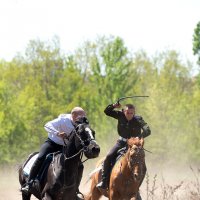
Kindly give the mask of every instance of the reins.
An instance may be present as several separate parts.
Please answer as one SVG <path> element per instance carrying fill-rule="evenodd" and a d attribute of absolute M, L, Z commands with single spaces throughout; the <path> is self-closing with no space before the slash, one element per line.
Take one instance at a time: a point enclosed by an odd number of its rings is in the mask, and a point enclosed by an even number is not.
<path fill-rule="evenodd" d="M 133 156 L 135 157 L 130 160 L 127 161 L 130 162 L 130 165 L 133 166 L 136 164 L 141 164 L 144 162 L 140 162 L 141 158 L 140 160 L 141 156 L 139 151 L 144 150 L 143 147 L 137 147 L 138 149 L 138 153 L 137 151 L 135 156 Z"/>
<path fill-rule="evenodd" d="M 80 160 L 81 158 L 81 163 L 83 163 L 87 161 L 88 160 L 90 159 L 87 158 L 83 161 L 82 162 L 83 152 L 85 148 L 84 143 L 80 136 L 75 131 L 75 134 L 78 138 L 80 140 L 81 144 L 83 147 L 75 154 L 69 157 L 68 158 L 64 152 L 64 154 L 65 160 L 69 160 L 75 157 L 81 153 L 82 153 L 81 156 L 81 157 Z M 63 148 L 64 150 L 67 145 L 65 141 L 65 138 L 63 138 L 63 139 L 65 146 L 63 146 Z M 95 139 L 90 139 L 89 142 L 90 142 Z M 75 129 L 72 130 L 72 131 L 73 132 Z M 68 140 L 70 139 L 68 138 L 67 138 Z"/>
<path fill-rule="evenodd" d="M 63 154 L 65 158 L 65 160 L 69 160 L 75 157 L 81 153 L 81 151 L 82 153 L 84 148 L 81 149 L 75 154 L 69 157 L 68 158 L 64 152 Z M 65 148 L 64 146 L 63 148 Z"/>
<path fill-rule="evenodd" d="M 141 152 L 139 151 L 144 150 L 143 147 L 138 147 L 138 149 L 135 156 L 131 158 L 129 156 L 127 157 L 126 155 L 127 162 L 131 172 L 131 176 L 130 177 L 127 181 L 127 183 L 131 181 L 129 180 L 134 180 L 133 168 L 135 164 L 136 166 L 136 164 L 139 165 L 141 167 L 144 163 L 144 162 L 141 158 Z M 130 151 L 129 149 L 129 153 L 130 155 Z"/>
<path fill-rule="evenodd" d="M 63 155 L 65 159 L 65 160 L 69 160 L 77 156 L 78 155 L 82 152 L 83 152 L 84 148 L 84 147 L 79 150 L 78 152 L 73 155 L 69 157 L 66 156 L 66 154 L 65 150 L 67 146 L 67 143 L 65 142 L 65 138 L 63 138 L 64 145 L 63 148 L 63 153 L 64 151 Z M 83 142 L 78 134 L 75 132 L 76 136 L 78 137 L 81 142 L 82 146 L 83 144 Z M 74 130 L 75 130 L 76 129 L 72 130 L 71 134 Z M 67 138 L 68 140 L 70 139 L 68 138 Z"/>
<path fill-rule="evenodd" d="M 82 149 L 81 149 L 75 154 L 69 157 L 68 157 L 64 154 L 66 153 L 63 153 L 64 157 L 65 157 L 65 160 L 69 160 L 75 157 L 81 153 L 82 151 L 83 153 L 85 146 L 84 148 L 84 143 L 80 136 L 75 132 L 76 135 L 80 141 L 83 147 Z M 64 152 L 65 152 L 65 148 L 67 145 L 66 141 L 65 140 L 65 139 L 69 140 L 69 137 L 64 137 L 66 138 L 63 138 L 64 145 L 63 146 L 63 152 Z M 46 126 L 45 127 L 54 132 L 56 131 Z M 83 163 L 87 161 L 88 159 L 88 158 L 83 161 L 80 161 Z M 70 134 L 75 130 L 76 132 L 76 129 L 73 129 Z M 89 139 L 89 142 L 93 140 L 95 139 L 91 139 L 90 141 Z M 79 124 L 76 128 L 79 126 L 80 126 Z M 81 158 L 82 160 L 82 157 Z"/>
<path fill-rule="evenodd" d="M 66 141 L 65 143 L 65 138 L 63 138 L 64 145 L 63 148 L 62 154 L 64 157 L 64 165 L 66 165 L 66 162 L 65 161 L 69 160 L 73 158 L 74 158 L 80 154 L 80 159 L 82 164 L 84 162 L 89 159 L 87 159 L 84 161 L 82 161 L 83 153 L 85 146 L 84 148 L 84 143 L 82 139 L 80 138 L 79 133 L 78 135 L 76 131 L 75 134 L 78 138 L 83 146 L 78 152 L 73 155 L 69 157 L 66 156 L 66 152 L 65 152 L 67 145 Z M 76 183 L 69 185 L 66 184 L 66 179 L 64 178 L 64 184 L 62 188 L 63 190 L 68 189 L 75 186 Z M 66 176 L 66 171 L 65 166 L 63 170 L 64 172 L 64 177 Z M 74 128 L 71 133 L 75 130 Z M 68 138 L 67 138 L 68 140 L 70 139 Z"/>
<path fill-rule="evenodd" d="M 143 150 L 150 153 L 154 153 L 150 151 L 142 147 Z"/>

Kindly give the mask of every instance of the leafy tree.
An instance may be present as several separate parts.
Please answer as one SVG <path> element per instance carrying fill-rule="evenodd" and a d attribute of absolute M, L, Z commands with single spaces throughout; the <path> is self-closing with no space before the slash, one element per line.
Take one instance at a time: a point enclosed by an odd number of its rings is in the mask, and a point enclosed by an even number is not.
<path fill-rule="evenodd" d="M 198 63 L 200 66 L 200 22 L 198 22 L 196 28 L 194 29 L 193 40 L 193 51 L 194 55 L 197 55 L 198 57 Z"/>
<path fill-rule="evenodd" d="M 0 163 L 13 163 L 27 156 L 27 153 L 38 150 L 40 145 L 48 135 L 43 129 L 44 123 L 56 117 L 61 113 L 68 112 L 75 106 L 82 106 L 87 112 L 90 122 L 96 133 L 96 137 L 101 143 L 102 152 L 107 151 L 108 145 L 107 140 L 114 142 L 118 136 L 116 132 L 116 120 L 107 117 L 103 112 L 107 104 L 115 102 L 120 96 L 135 95 L 149 95 L 150 97 L 146 99 L 130 99 L 121 103 L 135 103 L 137 110 L 137 114 L 142 115 L 149 124 L 152 130 L 152 136 L 147 138 L 146 148 L 154 152 L 152 160 L 161 159 L 163 162 L 169 158 L 174 157 L 185 161 L 190 160 L 198 162 L 200 153 L 198 146 L 200 145 L 199 129 L 200 95 L 198 79 L 190 74 L 190 65 L 182 63 L 177 52 L 173 51 L 167 51 L 150 58 L 144 51 L 140 51 L 133 54 L 128 50 L 121 38 L 112 36 L 108 37 L 103 36 L 94 41 L 87 41 L 79 48 L 75 52 L 68 55 L 63 55 L 60 49 L 59 40 L 56 36 L 52 41 L 31 40 L 27 47 L 25 55 L 19 55 L 10 62 L 0 61 L 0 144 L 1 148 L 0 155 Z M 192 137 L 193 145 L 185 150 Z"/>
<path fill-rule="evenodd" d="M 109 36 L 111 37 L 102 37 L 93 42 L 87 41 L 83 44 L 83 46 L 76 51 L 75 56 L 75 61 L 77 64 L 77 66 L 83 74 L 83 78 L 82 83 L 85 84 L 88 92 L 81 93 L 82 99 L 87 93 L 86 99 L 83 101 L 88 103 L 87 107 L 89 115 L 102 134 L 101 133 L 100 137 L 112 137 L 112 135 L 107 133 L 111 132 L 115 126 L 115 123 L 109 126 L 110 122 L 108 122 L 107 118 L 103 112 L 107 104 L 114 102 L 120 97 L 128 94 L 130 90 L 135 82 L 136 76 L 131 67 L 132 63 L 132 58 L 124 44 L 123 40 L 118 37 Z M 101 121 L 107 125 L 103 126 L 99 121 Z M 89 94 L 92 90 L 92 95 Z"/>

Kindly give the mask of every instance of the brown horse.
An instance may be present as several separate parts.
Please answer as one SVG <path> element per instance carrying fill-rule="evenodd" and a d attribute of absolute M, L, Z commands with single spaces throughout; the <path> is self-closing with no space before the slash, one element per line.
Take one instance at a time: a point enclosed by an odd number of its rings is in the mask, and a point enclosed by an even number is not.
<path fill-rule="evenodd" d="M 139 192 L 139 188 L 144 178 L 146 171 L 145 159 L 145 155 L 143 147 L 144 140 L 137 138 L 131 138 L 127 140 L 128 148 L 127 152 L 116 162 L 111 172 L 109 186 L 108 190 L 97 189 L 96 185 L 101 181 L 101 173 L 100 166 L 102 162 L 98 164 L 96 170 L 95 169 L 91 176 L 91 185 L 89 193 L 86 198 L 88 200 L 99 200 L 102 195 L 103 195 L 111 200 L 136 200 L 141 199 Z"/>

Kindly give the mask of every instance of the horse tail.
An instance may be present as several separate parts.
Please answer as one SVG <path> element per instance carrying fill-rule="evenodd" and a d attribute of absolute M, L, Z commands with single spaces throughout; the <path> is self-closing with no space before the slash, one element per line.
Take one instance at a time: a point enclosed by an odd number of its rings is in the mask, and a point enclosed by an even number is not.
<path fill-rule="evenodd" d="M 97 168 L 102 165 L 105 159 L 105 157 L 103 157 L 99 160 L 98 161 L 96 165 L 96 169 Z"/>
<path fill-rule="evenodd" d="M 102 168 L 103 161 L 105 160 L 105 157 L 102 158 L 97 162 L 96 167 L 93 171 L 89 173 L 87 180 L 84 182 L 87 183 L 91 180 L 95 173 L 101 170 Z"/>
<path fill-rule="evenodd" d="M 19 182 L 22 186 L 23 180 L 23 166 L 21 164 L 18 168 L 18 172 Z"/>
<path fill-rule="evenodd" d="M 95 173 L 101 170 L 102 168 L 102 166 L 98 166 L 100 167 L 94 169 L 93 171 L 89 173 L 87 180 L 85 181 L 85 185 L 86 184 L 91 180 Z"/>

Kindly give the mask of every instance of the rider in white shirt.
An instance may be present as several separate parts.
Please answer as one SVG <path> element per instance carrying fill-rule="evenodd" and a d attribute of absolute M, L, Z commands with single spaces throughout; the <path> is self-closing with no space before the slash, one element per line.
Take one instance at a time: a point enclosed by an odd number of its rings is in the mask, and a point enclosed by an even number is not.
<path fill-rule="evenodd" d="M 48 136 L 47 140 L 43 143 L 40 149 L 38 156 L 33 165 L 30 172 L 27 183 L 24 187 L 21 188 L 21 192 L 28 193 L 34 179 L 35 179 L 40 168 L 47 155 L 47 154 L 59 151 L 61 151 L 64 144 L 63 138 L 70 135 L 70 134 L 74 128 L 74 122 L 75 122 L 81 117 L 85 117 L 86 115 L 85 111 L 80 107 L 74 107 L 71 112 L 70 114 L 61 114 L 55 119 L 46 123 L 44 127 L 47 132 L 48 132 Z M 83 170 L 83 165 L 82 168 L 81 170 Z M 82 176 L 82 175 L 83 174 L 79 175 Z"/>
<path fill-rule="evenodd" d="M 61 114 L 58 116 L 59 117 L 55 119 L 46 123 L 44 127 L 45 129 L 48 133 L 48 138 L 55 142 L 56 143 L 60 145 L 64 145 L 64 143 L 62 137 L 59 136 L 60 133 L 64 132 L 66 136 L 69 136 L 72 131 L 74 128 L 72 116 L 71 114 Z"/>

